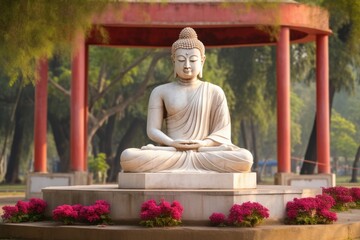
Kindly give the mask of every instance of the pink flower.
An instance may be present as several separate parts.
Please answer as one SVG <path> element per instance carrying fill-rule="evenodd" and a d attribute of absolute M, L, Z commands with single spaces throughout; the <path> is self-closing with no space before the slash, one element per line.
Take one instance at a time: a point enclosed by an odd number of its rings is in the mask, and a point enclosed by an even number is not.
<path fill-rule="evenodd" d="M 79 213 L 81 210 L 83 206 L 80 204 L 74 204 L 76 205 L 72 205 L 72 209 L 77 212 Z"/>
<path fill-rule="evenodd" d="M 319 206 L 317 207 L 329 209 L 333 207 L 335 205 L 335 201 L 333 197 L 327 194 L 324 194 L 320 195 L 316 195 L 316 198 L 318 198 L 320 202 Z"/>
<path fill-rule="evenodd" d="M 3 215 L 1 215 L 2 219 L 6 222 L 14 222 L 10 220 L 12 219 L 12 218 L 17 216 L 19 213 L 18 207 L 16 206 L 4 206 L 2 207 L 3 211 Z"/>
<path fill-rule="evenodd" d="M 109 212 L 110 214 L 110 204 L 107 202 L 103 200 L 99 200 L 95 202 L 95 204 L 88 206 L 76 206 L 79 210 L 79 219 L 84 222 L 92 224 L 100 224 L 109 223 L 110 221 Z"/>
<path fill-rule="evenodd" d="M 27 214 L 29 209 L 29 204 L 30 203 L 19 200 L 16 204 L 17 207 L 19 212 L 25 214 Z"/>
<path fill-rule="evenodd" d="M 269 216 L 269 211 L 267 208 L 256 202 L 246 202 L 240 205 L 236 204 L 234 204 L 230 210 L 230 212 L 228 218 L 228 223 L 231 225 L 248 227 L 252 227 L 261 222 L 264 218 L 268 218 Z"/>
<path fill-rule="evenodd" d="M 103 200 L 96 200 L 94 205 L 100 205 L 104 207 L 105 208 L 110 209 L 110 205 L 107 201 Z"/>
<path fill-rule="evenodd" d="M 161 199 L 159 206 L 161 210 L 161 213 L 165 215 L 166 215 L 170 214 L 171 210 L 171 206 L 169 202 L 168 202 L 163 199 Z"/>
<path fill-rule="evenodd" d="M 147 220 L 154 219 L 162 214 L 161 209 L 161 207 L 156 204 L 155 200 L 150 200 L 148 201 L 147 201 L 142 204 L 140 216 L 141 220 Z"/>
<path fill-rule="evenodd" d="M 100 220 L 100 216 L 96 211 L 96 209 L 93 204 L 92 206 L 85 206 L 81 208 L 79 216 L 81 220 L 85 221 L 86 222 L 92 223 L 96 223 Z"/>
<path fill-rule="evenodd" d="M 354 201 L 360 201 L 360 188 L 352 188 L 350 189 L 351 195 L 352 196 Z"/>
<path fill-rule="evenodd" d="M 333 197 L 335 201 L 335 203 L 333 207 L 333 209 L 338 209 L 336 210 L 342 211 L 346 210 L 350 207 L 350 203 L 354 202 L 353 201 L 353 199 L 352 194 L 350 189 L 345 187 L 339 186 L 335 187 L 323 188 L 323 193 L 327 194 Z"/>
<path fill-rule="evenodd" d="M 55 221 L 60 221 L 64 223 L 65 224 L 72 224 L 77 220 L 79 216 L 77 211 L 73 209 L 74 208 L 70 205 L 65 205 L 67 204 L 56 207 L 52 212 L 53 216 L 52 216 Z"/>
<path fill-rule="evenodd" d="M 334 199 L 330 196 L 326 194 L 318 195 L 315 197 L 299 198 L 301 199 L 295 198 L 291 201 L 286 204 L 286 216 L 285 223 L 290 224 L 324 224 L 331 223 L 337 220 L 336 213 L 331 212 L 330 209 L 334 204 Z"/>
<path fill-rule="evenodd" d="M 158 205 L 155 200 L 151 199 L 143 203 L 141 207 L 140 216 L 141 222 L 139 223 L 148 227 L 161 226 L 173 226 L 177 225 L 181 223 L 181 219 L 183 208 L 179 202 L 175 201 L 171 204 L 163 199 L 162 198 Z"/>
<path fill-rule="evenodd" d="M 337 221 L 337 216 L 335 212 L 332 212 L 326 209 L 322 209 L 319 212 L 319 214 L 323 219 L 324 217 L 324 221 L 320 223 L 324 223 Z"/>
<path fill-rule="evenodd" d="M 21 200 L 17 202 L 15 206 L 7 206 L 3 207 L 4 213 L 1 217 L 2 217 L 5 222 L 19 222 L 38 221 L 43 219 L 44 217 L 44 213 L 47 205 L 45 201 L 41 199 L 34 198 L 30 198 L 29 202 L 21 201 Z"/>
<path fill-rule="evenodd" d="M 84 206 L 80 204 L 70 205 L 66 205 L 58 206 L 53 212 L 53 219 L 56 220 L 61 221 L 66 224 L 72 224 L 75 222 L 83 222 L 91 224 L 107 224 L 111 222 L 110 215 L 109 217 L 110 209 L 110 204 L 104 200 L 97 200 L 94 205 Z"/>
<path fill-rule="evenodd" d="M 212 225 L 216 226 L 220 226 L 225 225 L 226 221 L 226 216 L 222 213 L 216 213 L 216 212 L 212 214 L 209 218 L 210 221 Z"/>
<path fill-rule="evenodd" d="M 47 202 L 41 199 L 36 198 L 32 198 L 30 199 L 29 200 L 28 209 L 30 213 L 42 214 L 44 213 L 47 206 Z"/>

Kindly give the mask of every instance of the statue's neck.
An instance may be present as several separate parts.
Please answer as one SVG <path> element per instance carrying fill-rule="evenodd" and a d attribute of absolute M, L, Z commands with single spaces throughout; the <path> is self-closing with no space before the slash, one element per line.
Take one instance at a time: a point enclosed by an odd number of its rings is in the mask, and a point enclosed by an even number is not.
<path fill-rule="evenodd" d="M 178 84 L 185 86 L 194 86 L 198 85 L 201 81 L 199 79 L 195 78 L 195 79 L 188 80 L 180 79 L 181 78 L 177 79 Z"/>

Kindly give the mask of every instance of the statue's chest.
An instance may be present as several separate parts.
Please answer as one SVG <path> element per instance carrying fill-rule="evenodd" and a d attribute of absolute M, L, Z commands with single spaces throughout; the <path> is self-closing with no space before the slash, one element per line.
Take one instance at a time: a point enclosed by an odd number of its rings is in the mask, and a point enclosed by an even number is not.
<path fill-rule="evenodd" d="M 198 96 L 196 96 L 197 92 L 196 89 L 185 89 L 166 94 L 165 99 L 164 97 L 164 102 L 167 114 L 170 115 L 176 114 L 180 111 L 184 110 L 190 104 L 195 102 L 197 103 L 195 104 L 201 103 L 196 101 L 200 100 Z"/>

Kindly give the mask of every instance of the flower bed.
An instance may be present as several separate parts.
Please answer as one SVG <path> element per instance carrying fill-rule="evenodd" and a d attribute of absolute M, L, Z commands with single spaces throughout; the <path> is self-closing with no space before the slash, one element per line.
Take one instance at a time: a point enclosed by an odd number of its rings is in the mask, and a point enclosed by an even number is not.
<path fill-rule="evenodd" d="M 333 198 L 335 202 L 332 208 L 337 211 L 345 211 L 352 207 L 354 204 L 352 194 L 352 192 L 350 188 L 342 187 L 343 186 L 339 186 L 335 187 L 323 188 L 323 194 L 327 194 L 331 196 Z"/>
<path fill-rule="evenodd" d="M 87 206 L 83 206 L 79 204 L 73 205 L 63 205 L 59 206 L 53 210 L 53 218 L 55 221 L 59 221 L 63 223 L 68 225 L 76 223 L 76 222 L 90 224 L 108 224 L 112 221 L 109 216 L 110 212 L 110 204 L 103 200 L 97 200 L 93 205 Z"/>
<path fill-rule="evenodd" d="M 5 206 L 2 208 L 4 212 L 2 216 L 3 221 L 8 223 L 29 222 L 40 221 L 44 219 L 44 214 L 47 204 L 44 200 L 36 198 L 31 198 L 28 202 L 26 201 L 18 201 L 15 206 Z"/>
<path fill-rule="evenodd" d="M 261 223 L 264 219 L 269 217 L 269 211 L 267 208 L 256 202 L 246 202 L 240 205 L 235 203 L 231 208 L 229 212 L 228 218 L 222 213 L 213 213 L 209 218 L 211 225 L 216 226 L 224 226 L 249 227 L 253 227 Z"/>
<path fill-rule="evenodd" d="M 151 199 L 143 203 L 141 207 L 140 220 L 141 218 L 140 224 L 147 227 L 157 227 L 176 226 L 182 224 L 181 220 L 183 209 L 182 205 L 177 201 L 175 201 L 171 204 L 163 199 L 157 205 L 156 201 Z"/>
<path fill-rule="evenodd" d="M 332 223 L 337 220 L 337 215 L 329 209 L 335 204 L 334 199 L 328 195 L 324 194 L 322 195 L 318 195 L 315 197 L 310 197 L 298 199 L 296 198 L 292 201 L 288 202 L 286 206 L 286 214 L 285 223 L 288 224 L 309 225 L 314 224 L 327 224 Z"/>

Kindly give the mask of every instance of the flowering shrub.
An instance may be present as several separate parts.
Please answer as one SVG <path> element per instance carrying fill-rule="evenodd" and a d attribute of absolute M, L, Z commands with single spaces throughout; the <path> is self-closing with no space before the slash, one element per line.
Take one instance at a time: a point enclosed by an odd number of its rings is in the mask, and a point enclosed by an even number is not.
<path fill-rule="evenodd" d="M 300 225 L 301 224 L 305 225 L 312 224 L 328 224 L 332 223 L 337 220 L 337 214 L 331 211 L 330 210 L 335 203 L 334 199 L 328 195 L 324 194 L 322 195 L 318 195 L 315 197 L 309 197 L 300 199 L 296 198 L 292 201 L 288 202 L 286 206 L 286 213 L 285 224 L 296 224 Z"/>
<path fill-rule="evenodd" d="M 4 222 L 14 223 L 18 222 L 39 221 L 44 219 L 44 214 L 47 204 L 44 200 L 36 198 L 31 198 L 28 202 L 19 200 L 16 204 L 15 206 L 6 206 L 2 207 L 2 208 L 4 212 L 2 216 L 1 216 Z"/>
<path fill-rule="evenodd" d="M 140 224 L 147 227 L 159 227 L 172 226 L 176 226 L 181 224 L 181 220 L 183 208 L 179 202 L 174 200 L 172 204 L 162 199 L 158 205 L 155 200 L 149 200 L 143 203 L 141 207 L 140 218 L 141 219 Z"/>
<path fill-rule="evenodd" d="M 213 213 L 209 218 L 212 225 L 219 226 L 226 226 L 227 224 L 231 226 L 242 227 L 253 227 L 256 225 L 261 223 L 264 219 L 269 217 L 269 211 L 267 208 L 256 202 L 246 202 L 242 204 L 234 204 L 231 208 L 229 212 L 228 218 L 226 219 L 225 215 L 221 213 Z"/>
<path fill-rule="evenodd" d="M 78 212 L 75 207 L 70 205 L 65 204 L 55 208 L 52 213 L 53 220 L 62 222 L 63 223 L 69 225 L 74 224 L 78 219 Z"/>
<path fill-rule="evenodd" d="M 350 191 L 354 204 L 353 207 L 356 208 L 360 208 L 360 188 L 351 188 Z"/>
<path fill-rule="evenodd" d="M 323 193 L 326 194 L 330 195 L 335 201 L 335 203 L 333 207 L 331 207 L 335 210 L 340 211 L 345 211 L 352 207 L 353 201 L 352 195 L 350 189 L 345 187 L 338 186 L 336 187 L 323 188 Z"/>
<path fill-rule="evenodd" d="M 109 216 L 110 210 L 110 204 L 103 200 L 97 200 L 94 205 L 86 206 L 82 206 L 81 204 L 71 205 L 62 205 L 53 210 L 53 218 L 55 221 L 59 221 L 65 224 L 70 225 L 76 222 L 83 222 L 89 224 L 108 224 L 112 221 Z"/>
<path fill-rule="evenodd" d="M 84 206 L 80 209 L 79 214 L 79 219 L 84 222 L 86 223 L 93 224 L 108 224 L 112 221 L 111 220 L 109 216 L 110 212 L 110 204 L 107 202 L 103 200 L 99 200 L 95 202 L 95 204 L 88 206 Z"/>
<path fill-rule="evenodd" d="M 209 217 L 211 225 L 216 226 L 226 226 L 226 222 L 227 222 L 226 216 L 222 213 L 218 213 L 216 212 L 214 213 Z"/>

